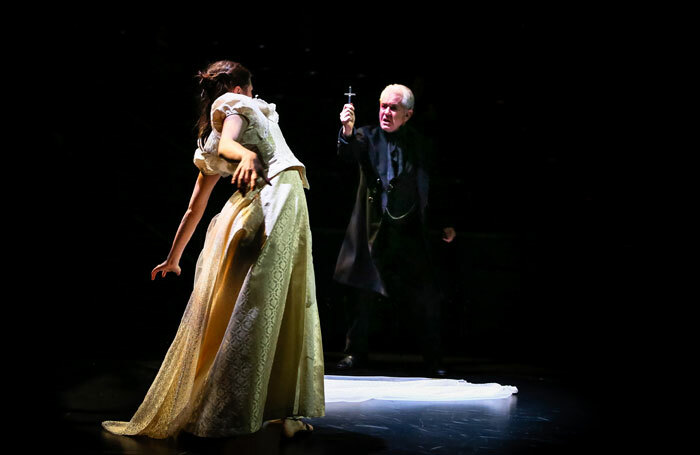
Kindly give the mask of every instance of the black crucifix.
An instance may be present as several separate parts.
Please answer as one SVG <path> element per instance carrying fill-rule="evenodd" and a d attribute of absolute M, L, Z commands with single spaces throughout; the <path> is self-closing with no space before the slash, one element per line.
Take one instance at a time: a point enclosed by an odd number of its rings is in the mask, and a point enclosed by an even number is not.
<path fill-rule="evenodd" d="M 352 102 L 351 98 L 353 97 L 351 96 L 356 96 L 356 94 L 352 92 L 352 88 L 353 87 L 349 86 L 348 93 L 344 93 L 344 95 L 348 96 L 348 104 L 351 104 Z"/>

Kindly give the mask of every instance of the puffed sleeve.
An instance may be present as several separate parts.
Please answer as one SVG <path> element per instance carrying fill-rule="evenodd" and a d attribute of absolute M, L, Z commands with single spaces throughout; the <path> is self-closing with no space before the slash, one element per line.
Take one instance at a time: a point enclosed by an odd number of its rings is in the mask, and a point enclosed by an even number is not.
<path fill-rule="evenodd" d="M 207 139 L 205 143 L 198 141 L 198 146 L 194 153 L 193 161 L 195 165 L 203 174 L 208 175 L 220 174 L 223 177 L 227 177 L 233 174 L 237 167 L 238 163 L 228 161 L 218 156 L 218 147 L 220 136 L 217 132 L 212 132 Z"/>
<path fill-rule="evenodd" d="M 247 142 L 253 144 L 257 143 L 262 137 L 266 126 L 266 122 L 261 122 L 259 110 L 255 109 L 251 99 L 247 96 L 228 92 L 216 99 L 212 105 L 211 116 L 211 122 L 212 128 L 221 134 L 225 119 L 230 115 L 239 115 L 245 118 L 246 122 L 246 128 L 242 131 L 239 140 L 243 143 Z"/>
<path fill-rule="evenodd" d="M 209 153 L 205 153 L 202 149 L 198 147 L 195 151 L 193 161 L 195 165 L 203 174 L 208 175 L 212 175 L 220 173 L 216 168 L 213 158 L 215 158 Z"/>

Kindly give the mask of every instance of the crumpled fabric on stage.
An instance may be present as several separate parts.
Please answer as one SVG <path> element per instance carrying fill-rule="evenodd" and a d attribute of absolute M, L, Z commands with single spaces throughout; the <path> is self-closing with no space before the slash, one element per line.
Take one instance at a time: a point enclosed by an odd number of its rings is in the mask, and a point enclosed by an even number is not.
<path fill-rule="evenodd" d="M 507 398 L 519 391 L 513 386 L 493 383 L 473 384 L 464 380 L 411 377 L 365 376 L 352 376 L 326 375 L 324 379 L 325 399 L 326 403 L 335 402 L 360 402 L 373 399 L 380 400 L 413 401 L 461 401 L 495 399 Z"/>

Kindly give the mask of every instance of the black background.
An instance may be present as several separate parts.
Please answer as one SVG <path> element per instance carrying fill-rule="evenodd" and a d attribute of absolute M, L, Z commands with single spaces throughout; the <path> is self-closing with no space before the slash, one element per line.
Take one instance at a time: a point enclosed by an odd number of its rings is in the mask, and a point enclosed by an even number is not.
<path fill-rule="evenodd" d="M 444 308 L 444 336 L 449 355 L 533 363 L 594 375 L 616 362 L 625 340 L 621 316 L 644 289 L 637 283 L 640 235 L 636 228 L 644 200 L 634 188 L 636 163 L 621 137 L 627 86 L 623 68 L 630 51 L 612 23 L 577 11 L 463 13 L 455 12 L 394 14 L 342 13 L 322 18 L 306 13 L 270 19 L 262 12 L 232 9 L 216 13 L 194 10 L 188 19 L 122 19 L 104 14 L 85 21 L 53 23 L 43 29 L 47 46 L 43 57 L 53 69 L 40 92 L 39 106 L 48 106 L 52 175 L 60 177 L 60 185 L 42 186 L 47 218 L 43 227 L 52 257 L 52 272 L 36 287 L 51 294 L 50 322 L 57 331 L 54 346 L 73 357 L 160 359 L 171 341 L 191 290 L 194 263 L 204 238 L 201 224 L 181 260 L 182 276 L 150 281 L 150 270 L 165 258 L 197 177 L 192 157 L 195 148 L 198 93 L 194 74 L 219 58 L 240 61 L 253 72 L 254 94 L 277 105 L 281 127 L 293 152 L 307 167 L 311 190 L 307 192 L 314 243 L 314 257 L 325 350 L 336 352 L 342 350 L 346 291 L 330 279 L 354 199 L 357 172 L 334 158 L 339 114 L 349 84 L 354 89 L 359 124 L 376 123 L 378 94 L 387 83 L 402 83 L 414 88 L 416 108 L 412 123 L 437 141 L 435 188 L 449 194 L 459 237 L 451 246 L 439 241 L 439 225 L 430 226 L 444 281 L 450 297 Z M 378 348 L 417 353 L 414 330 L 407 326 L 376 340 Z M 203 224 L 223 205 L 233 188 L 222 179 L 211 198 Z M 399 308 L 384 308 L 384 317 L 394 317 Z"/>

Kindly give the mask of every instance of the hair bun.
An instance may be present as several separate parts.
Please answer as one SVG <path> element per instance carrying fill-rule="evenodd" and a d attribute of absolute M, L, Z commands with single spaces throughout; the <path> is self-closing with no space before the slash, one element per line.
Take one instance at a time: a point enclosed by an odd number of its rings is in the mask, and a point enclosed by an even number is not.
<path fill-rule="evenodd" d="M 206 72 L 198 71 L 197 77 L 199 81 L 200 84 L 204 83 L 206 80 L 210 80 L 210 75 Z"/>

